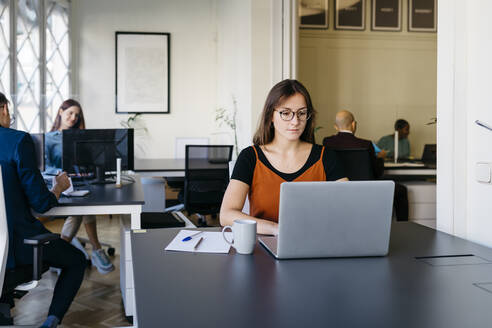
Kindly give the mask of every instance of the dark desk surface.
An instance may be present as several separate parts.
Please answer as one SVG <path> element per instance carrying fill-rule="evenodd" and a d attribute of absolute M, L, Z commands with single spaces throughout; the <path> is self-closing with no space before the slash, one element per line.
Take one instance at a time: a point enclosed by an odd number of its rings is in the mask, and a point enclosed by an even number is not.
<path fill-rule="evenodd" d="M 121 188 L 117 188 L 115 184 L 97 185 L 90 185 L 76 186 L 76 190 L 90 190 L 89 194 L 83 197 L 71 197 L 61 196 L 59 202 L 60 206 L 88 206 L 111 205 L 125 205 L 144 204 L 144 196 L 142 186 L 138 175 L 133 177 L 135 180 L 134 184 L 123 181 Z"/>
<path fill-rule="evenodd" d="M 221 254 L 200 254 L 173 252 L 165 252 L 164 248 L 177 233 L 176 229 L 163 229 L 149 230 L 145 233 L 132 233 L 136 304 L 139 326 L 146 327 L 168 326 L 173 327 L 415 327 L 490 327 L 492 320 L 492 250 L 488 248 L 415 224 L 393 222 L 389 256 L 377 258 L 356 258 L 289 260 L 277 261 L 258 244 L 253 255 Z M 449 255 L 474 254 L 483 259 L 468 257 L 420 260 L 415 257 Z M 439 260 L 446 264 L 449 260 L 457 262 L 453 265 L 437 265 Z M 465 264 L 479 260 L 483 264 Z"/>

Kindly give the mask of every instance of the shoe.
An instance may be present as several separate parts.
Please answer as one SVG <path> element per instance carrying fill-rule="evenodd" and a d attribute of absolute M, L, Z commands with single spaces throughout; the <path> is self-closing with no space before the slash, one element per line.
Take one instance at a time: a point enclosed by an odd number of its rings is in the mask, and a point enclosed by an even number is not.
<path fill-rule="evenodd" d="M 89 255 L 84 247 L 80 242 L 80 241 L 77 237 L 73 237 L 71 243 L 72 245 L 78 249 L 83 253 L 87 260 L 89 260 Z"/>
<path fill-rule="evenodd" d="M 56 273 L 58 276 L 61 274 L 61 269 L 59 268 L 51 267 L 49 268 L 50 272 Z"/>
<path fill-rule="evenodd" d="M 92 264 L 94 264 L 99 272 L 102 274 L 106 274 L 114 270 L 114 266 L 110 261 L 108 257 L 103 249 L 97 249 L 99 250 L 94 250 L 91 255 Z"/>

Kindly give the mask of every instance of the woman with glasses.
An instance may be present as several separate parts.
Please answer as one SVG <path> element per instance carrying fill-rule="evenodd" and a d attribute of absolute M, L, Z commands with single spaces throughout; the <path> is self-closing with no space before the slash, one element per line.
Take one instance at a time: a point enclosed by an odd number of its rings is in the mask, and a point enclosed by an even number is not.
<path fill-rule="evenodd" d="M 316 112 L 313 107 L 309 93 L 303 85 L 297 80 L 284 80 L 275 85 L 268 94 L 257 130 L 253 138 L 253 145 L 243 150 L 239 155 L 223 200 L 220 215 L 221 225 L 231 225 L 235 219 L 252 219 L 257 221 L 257 233 L 277 235 L 278 231 L 278 220 L 280 184 L 287 181 L 332 181 L 347 180 L 340 164 L 337 160 L 335 152 L 315 144 L 314 131 Z M 250 204 L 250 215 L 241 212 L 248 195 Z"/>
<path fill-rule="evenodd" d="M 69 129 L 85 129 L 85 122 L 81 105 L 76 100 L 68 99 L 61 104 L 51 130 L 45 137 L 45 145 L 46 173 L 51 174 L 55 174 L 61 170 L 62 160 L 62 131 Z M 83 216 L 70 216 L 66 219 L 60 237 L 83 251 L 83 247 L 77 238 L 74 238 L 78 231 L 83 220 L 92 248 L 91 261 L 96 267 L 101 274 L 106 274 L 114 270 L 114 266 L 100 244 L 97 233 L 96 216 L 92 215 L 87 215 Z"/>

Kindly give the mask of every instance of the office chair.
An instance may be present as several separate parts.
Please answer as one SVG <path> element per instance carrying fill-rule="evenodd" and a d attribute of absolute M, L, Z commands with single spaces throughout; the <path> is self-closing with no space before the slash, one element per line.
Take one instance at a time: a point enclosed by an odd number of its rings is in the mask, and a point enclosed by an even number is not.
<path fill-rule="evenodd" d="M 233 145 L 187 145 L 185 156 L 185 171 L 184 202 L 185 208 L 189 214 L 196 213 L 199 217 L 198 226 L 207 226 L 204 215 L 211 214 L 214 216 L 219 212 L 223 197 L 229 181 L 229 162 L 232 157 Z"/>
<path fill-rule="evenodd" d="M 175 159 L 184 159 L 185 157 L 186 145 L 209 145 L 209 138 L 197 138 L 179 137 L 175 137 Z M 166 181 L 168 186 L 173 189 L 179 190 L 179 194 L 177 199 L 166 199 L 168 207 L 173 207 L 173 210 L 181 210 L 174 207 L 184 204 L 183 203 L 184 177 L 166 177 Z"/>
<path fill-rule="evenodd" d="M 35 236 L 29 239 L 25 239 L 24 243 L 33 246 L 33 265 L 27 265 L 16 267 L 12 269 L 6 269 L 9 243 L 8 228 L 5 203 L 3 183 L 3 179 L 0 165 L 0 266 L 0 325 L 13 325 L 13 319 L 10 314 L 10 309 L 15 306 L 14 298 L 19 298 L 25 295 L 27 291 L 36 287 L 40 279 L 43 272 L 47 271 L 48 267 L 42 263 L 42 246 L 53 240 L 58 239 L 60 235 L 48 233 Z"/>
<path fill-rule="evenodd" d="M 375 168 L 373 166 L 373 160 L 370 153 L 368 149 L 340 149 L 336 151 L 338 158 L 342 163 L 344 170 L 345 174 L 349 180 L 357 181 L 362 180 L 376 180 Z"/>

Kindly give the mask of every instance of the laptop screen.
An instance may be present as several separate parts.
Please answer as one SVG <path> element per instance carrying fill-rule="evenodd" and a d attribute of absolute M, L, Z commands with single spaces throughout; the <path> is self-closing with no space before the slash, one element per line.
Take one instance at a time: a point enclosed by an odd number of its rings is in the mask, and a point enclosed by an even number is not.
<path fill-rule="evenodd" d="M 436 154 L 437 152 L 436 147 L 437 149 L 436 144 L 426 144 L 424 147 L 424 148 L 422 156 L 422 161 L 428 163 L 436 163 Z"/>

